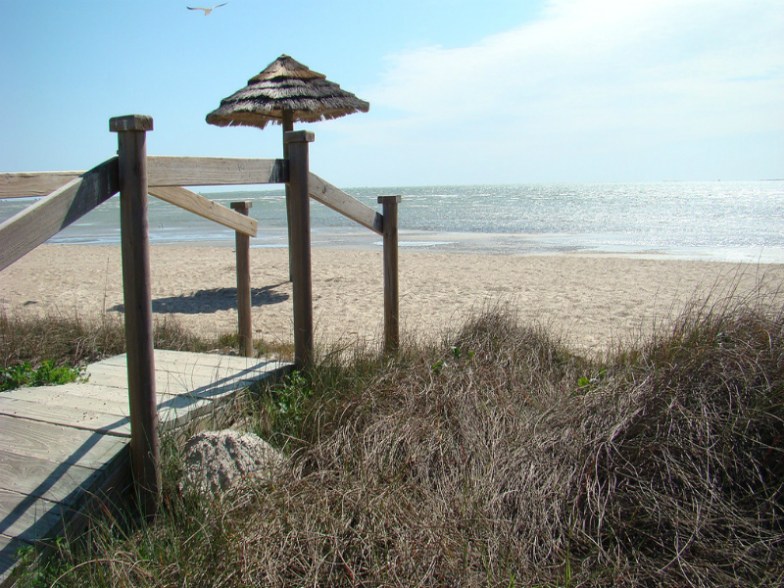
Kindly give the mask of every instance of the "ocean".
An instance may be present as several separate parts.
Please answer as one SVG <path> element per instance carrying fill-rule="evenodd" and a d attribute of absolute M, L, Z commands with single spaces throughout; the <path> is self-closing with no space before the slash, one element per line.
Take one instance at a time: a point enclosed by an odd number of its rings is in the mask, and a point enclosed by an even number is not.
<path fill-rule="evenodd" d="M 401 248 L 451 252 L 506 254 L 548 254 L 565 253 L 607 254 L 758 263 L 784 263 L 784 180 L 747 182 L 670 182 L 644 183 L 495 185 L 356 188 L 345 190 L 378 211 L 377 196 L 400 195 L 399 220 Z M 204 243 L 233 246 L 234 232 L 151 197 L 149 209 L 150 239 L 152 243 Z M 259 222 L 259 236 L 251 240 L 251 247 L 269 248 L 286 246 L 285 204 L 282 189 L 203 193 L 207 197 L 226 205 L 235 200 L 252 201 L 251 215 Z M 312 246 L 380 248 L 380 237 L 313 201 L 311 206 Z M 117 196 L 50 240 L 54 243 L 104 244 L 119 243 L 119 202 Z M 31 203 L 31 199 L 0 199 L 0 222 Z"/>

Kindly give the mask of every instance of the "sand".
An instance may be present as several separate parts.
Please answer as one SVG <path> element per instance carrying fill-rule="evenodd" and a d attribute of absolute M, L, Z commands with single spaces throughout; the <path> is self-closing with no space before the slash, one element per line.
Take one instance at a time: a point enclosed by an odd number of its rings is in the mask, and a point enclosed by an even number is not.
<path fill-rule="evenodd" d="M 401 321 L 404 339 L 435 340 L 462 324 L 468 316 L 490 305 L 509 305 L 523 320 L 544 324 L 576 350 L 598 353 L 666 326 L 690 302 L 734 290 L 740 295 L 760 291 L 780 305 L 784 300 L 784 265 L 762 265 L 578 255 L 521 256 L 448 254 L 402 249 L 400 253 Z M 0 310 L 9 315 L 45 313 L 92 318 L 105 313 L 121 315 L 123 302 L 119 246 L 44 245 L 0 273 Z M 162 245 L 151 248 L 153 310 L 157 320 L 175 319 L 201 335 L 211 336 L 236 331 L 236 284 L 234 251 L 229 247 Z M 313 250 L 313 290 L 316 344 L 324 347 L 336 341 L 380 343 L 383 326 L 383 284 L 381 251 L 326 249 Z M 286 249 L 253 249 L 251 253 L 253 298 L 253 321 L 255 336 L 269 342 L 283 343 L 292 341 L 292 288 L 289 282 Z"/>

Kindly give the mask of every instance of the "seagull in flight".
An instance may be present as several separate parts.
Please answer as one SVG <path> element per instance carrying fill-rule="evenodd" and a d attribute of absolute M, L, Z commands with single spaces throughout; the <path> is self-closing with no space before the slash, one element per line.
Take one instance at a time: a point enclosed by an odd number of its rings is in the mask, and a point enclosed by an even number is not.
<path fill-rule="evenodd" d="M 213 10 L 221 6 L 225 6 L 229 2 L 225 2 L 211 7 L 196 7 L 186 6 L 187 9 L 192 10 L 199 10 L 203 11 L 205 16 L 209 16 Z"/>

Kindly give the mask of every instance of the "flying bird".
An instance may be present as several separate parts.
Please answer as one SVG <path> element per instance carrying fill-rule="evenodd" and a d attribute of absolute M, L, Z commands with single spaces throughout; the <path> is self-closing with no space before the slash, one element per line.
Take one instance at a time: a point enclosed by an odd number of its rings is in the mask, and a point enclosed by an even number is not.
<path fill-rule="evenodd" d="M 192 10 L 198 10 L 203 11 L 205 16 L 209 16 L 213 10 L 221 6 L 225 6 L 229 2 L 225 2 L 211 7 L 196 7 L 186 6 L 187 9 Z"/>

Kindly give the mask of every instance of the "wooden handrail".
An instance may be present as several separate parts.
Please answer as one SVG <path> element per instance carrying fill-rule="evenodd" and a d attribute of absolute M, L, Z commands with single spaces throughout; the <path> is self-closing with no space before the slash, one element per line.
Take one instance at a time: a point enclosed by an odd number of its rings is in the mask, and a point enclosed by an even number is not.
<path fill-rule="evenodd" d="M 182 186 L 191 185 L 249 185 L 288 182 L 288 171 L 286 161 L 278 159 L 249 159 L 227 158 L 148 156 L 148 183 L 150 194 L 204 217 L 244 233 L 254 235 L 256 230 L 247 225 L 243 228 L 235 223 L 246 223 L 252 219 L 239 220 L 227 207 L 215 208 L 220 206 L 193 192 L 185 190 Z M 383 222 L 381 214 L 318 176 L 310 172 L 309 179 L 309 197 L 380 235 L 383 234 Z M 80 177 L 80 172 L 29 172 L 0 174 L 0 198 L 9 198 L 45 195 L 65 183 Z"/>
<path fill-rule="evenodd" d="M 119 188 L 118 173 L 118 159 L 114 157 L 73 179 L 50 194 L 0 224 L 0 240 L 3 244 L 0 254 L 0 270 L 5 268 L 118 192 Z"/>
<path fill-rule="evenodd" d="M 157 424 L 147 210 L 148 193 L 237 231 L 238 264 L 244 265 L 238 280 L 238 292 L 243 292 L 241 332 L 245 332 L 243 353 L 251 355 L 249 244 L 245 235 L 256 235 L 257 222 L 246 217 L 248 204 L 238 203 L 234 212 L 181 186 L 287 183 L 290 196 L 291 240 L 294 322 L 295 364 L 306 370 L 314 361 L 313 317 L 309 199 L 315 200 L 384 237 L 385 348 L 392 352 L 399 346 L 397 260 L 397 196 L 379 198 L 384 208 L 384 216 L 309 171 L 308 144 L 314 140 L 312 132 L 286 132 L 283 137 L 290 156 L 285 160 L 176 157 L 148 157 L 146 153 L 146 132 L 152 129 L 152 119 L 142 114 L 111 118 L 110 131 L 118 133 L 118 155 L 86 172 L 0 173 L 0 198 L 47 195 L 0 225 L 0 271 L 120 191 L 123 281 L 131 436 L 130 447 L 136 494 L 143 514 L 153 517 L 161 504 L 161 470 Z"/>
<path fill-rule="evenodd" d="M 183 186 L 222 185 L 245 185 L 279 183 L 285 183 L 288 179 L 286 161 L 279 159 L 248 159 L 226 158 L 186 157 L 149 156 L 148 161 L 149 186 Z"/>
<path fill-rule="evenodd" d="M 257 221 L 196 193 L 181 187 L 148 187 L 149 194 L 204 218 L 222 225 L 248 236 L 256 236 L 258 227 Z"/>
<path fill-rule="evenodd" d="M 258 159 L 149 156 L 148 161 L 149 186 L 154 187 L 160 186 L 245 185 L 284 183 L 289 179 L 286 162 L 280 159 Z M 48 171 L 46 172 L 12 172 L 0 173 L 0 198 L 13 198 L 45 196 L 69 182 L 83 175 L 85 171 Z"/>
<path fill-rule="evenodd" d="M 383 223 L 382 216 L 373 209 L 314 174 L 309 173 L 309 196 L 315 200 L 378 234 L 383 234 Z"/>
<path fill-rule="evenodd" d="M 81 176 L 85 171 L 56 171 L 54 172 L 24 172 L 0 173 L 0 198 L 11 198 L 45 196 L 69 182 Z"/>

